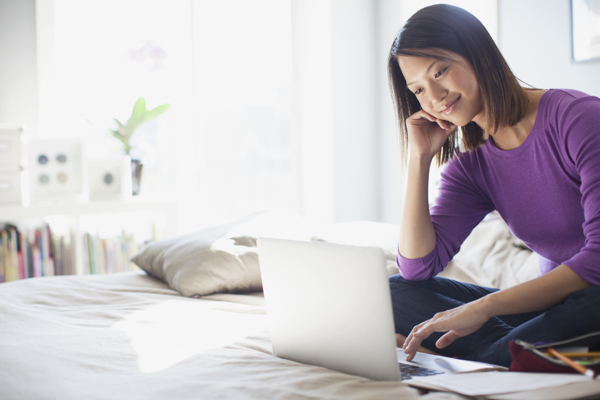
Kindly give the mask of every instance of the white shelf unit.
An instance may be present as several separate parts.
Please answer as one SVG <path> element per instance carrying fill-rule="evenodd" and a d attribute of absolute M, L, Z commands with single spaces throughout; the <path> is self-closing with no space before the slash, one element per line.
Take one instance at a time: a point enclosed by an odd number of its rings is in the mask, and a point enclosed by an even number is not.
<path fill-rule="evenodd" d="M 156 239 L 158 240 L 170 237 L 176 234 L 176 202 L 171 199 L 159 199 L 152 197 L 137 196 L 129 199 L 100 200 L 85 202 L 52 202 L 36 204 L 27 206 L 15 205 L 0 205 L 0 222 L 10 222 L 18 225 L 20 221 L 43 219 L 53 216 L 63 216 L 69 218 L 74 241 L 74 247 L 75 267 L 78 274 L 83 274 L 84 256 L 83 240 L 82 239 L 84 232 L 81 228 L 81 219 L 87 217 L 97 215 L 115 215 L 139 212 L 147 212 L 153 214 L 158 222 L 156 226 Z"/>

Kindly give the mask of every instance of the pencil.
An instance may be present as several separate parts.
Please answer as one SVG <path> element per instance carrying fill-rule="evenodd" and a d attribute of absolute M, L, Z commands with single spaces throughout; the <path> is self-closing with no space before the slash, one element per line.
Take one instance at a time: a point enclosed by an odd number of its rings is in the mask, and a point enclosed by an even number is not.
<path fill-rule="evenodd" d="M 589 352 L 585 353 L 575 352 L 561 352 L 561 354 L 567 357 L 571 357 L 580 358 L 582 357 L 587 358 L 593 358 L 600 357 L 600 352 Z"/>
<path fill-rule="evenodd" d="M 555 357 L 564 362 L 569 366 L 578 372 L 587 376 L 591 378 L 595 378 L 595 373 L 594 371 L 583 366 L 575 362 L 552 348 L 547 348 L 548 352 Z"/>

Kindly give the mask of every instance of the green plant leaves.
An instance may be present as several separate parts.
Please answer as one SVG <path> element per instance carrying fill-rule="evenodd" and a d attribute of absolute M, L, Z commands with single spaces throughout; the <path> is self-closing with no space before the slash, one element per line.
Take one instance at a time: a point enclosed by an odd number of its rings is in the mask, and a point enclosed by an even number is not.
<path fill-rule="evenodd" d="M 142 124 L 147 113 L 146 106 L 145 98 L 140 97 L 136 102 L 133 108 L 132 113 L 127 123 L 128 127 L 132 132 L 136 130 L 138 126 Z"/>
<path fill-rule="evenodd" d="M 149 120 L 155 118 L 159 115 L 166 111 L 170 106 L 170 104 L 163 104 L 154 108 L 146 113 L 146 115 L 145 120 Z"/>
<path fill-rule="evenodd" d="M 170 107 L 170 104 L 163 104 L 156 107 L 151 110 L 146 110 L 146 102 L 144 97 L 139 97 L 135 103 L 129 120 L 124 124 L 115 118 L 114 120 L 118 126 L 118 130 L 109 130 L 113 136 L 120 140 L 123 143 L 126 154 L 128 154 L 131 148 L 130 143 L 129 143 L 132 136 L 135 131 L 141 124 L 157 117 L 164 112 Z"/>

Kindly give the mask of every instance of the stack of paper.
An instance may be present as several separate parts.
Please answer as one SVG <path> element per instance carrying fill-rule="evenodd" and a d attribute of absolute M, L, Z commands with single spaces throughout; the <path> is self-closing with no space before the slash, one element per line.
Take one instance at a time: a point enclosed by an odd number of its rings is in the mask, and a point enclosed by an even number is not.
<path fill-rule="evenodd" d="M 417 387 L 434 390 L 449 391 L 469 396 L 484 396 L 489 399 L 504 400 L 531 399 L 575 399 L 587 397 L 600 393 L 600 380 L 593 380 L 580 374 L 543 373 L 507 372 L 493 371 L 491 372 L 481 372 L 454 374 L 445 374 L 426 377 L 413 377 L 409 384 Z"/>

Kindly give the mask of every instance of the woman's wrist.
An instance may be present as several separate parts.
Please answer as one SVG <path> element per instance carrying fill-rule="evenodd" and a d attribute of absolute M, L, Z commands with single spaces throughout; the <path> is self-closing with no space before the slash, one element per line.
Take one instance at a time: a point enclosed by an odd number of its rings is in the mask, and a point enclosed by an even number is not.
<path fill-rule="evenodd" d="M 409 153 L 409 164 L 413 162 L 414 165 L 425 166 L 428 168 L 430 166 L 434 156 L 425 154 Z"/>
<path fill-rule="evenodd" d="M 497 295 L 501 292 L 496 292 L 487 295 L 476 301 L 480 308 L 480 312 L 488 319 L 502 314 L 501 309 L 500 311 L 501 305 L 501 301 Z"/>
<path fill-rule="evenodd" d="M 575 292 L 591 286 L 588 282 L 584 280 L 566 265 L 562 265 L 549 272 L 536 278 L 518 285 L 492 293 L 478 300 L 481 312 L 490 318 L 501 315 L 516 314 L 545 310 L 558 304 L 563 301 L 570 295 Z"/>

